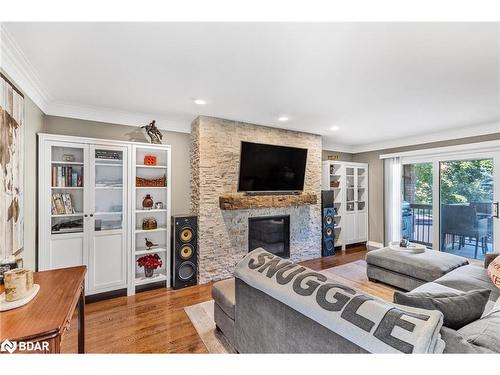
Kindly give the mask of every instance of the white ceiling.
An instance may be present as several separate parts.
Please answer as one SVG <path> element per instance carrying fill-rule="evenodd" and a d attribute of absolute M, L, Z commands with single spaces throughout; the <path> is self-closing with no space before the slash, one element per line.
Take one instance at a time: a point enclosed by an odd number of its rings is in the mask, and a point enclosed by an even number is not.
<path fill-rule="evenodd" d="M 33 99 L 49 114 L 137 125 L 154 118 L 165 129 L 189 132 L 191 120 L 201 114 L 322 134 L 324 148 L 351 151 L 360 151 L 500 131 L 500 23 L 339 23 L 319 24 L 295 23 L 6 23 L 2 34 L 9 51 L 3 48 L 5 69 L 15 79 L 18 74 L 28 75 L 26 86 L 33 86 Z M 204 98 L 208 103 L 202 107 L 193 103 L 194 98 Z M 281 114 L 290 117 L 286 124 L 276 121 Z M 338 126 L 340 130 L 333 132 L 331 126 Z"/>

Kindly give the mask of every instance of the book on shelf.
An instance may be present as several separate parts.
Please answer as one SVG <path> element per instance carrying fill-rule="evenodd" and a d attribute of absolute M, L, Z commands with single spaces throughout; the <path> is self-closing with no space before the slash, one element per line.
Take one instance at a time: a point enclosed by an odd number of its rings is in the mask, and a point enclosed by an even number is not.
<path fill-rule="evenodd" d="M 81 179 L 77 171 L 73 171 L 73 167 L 67 166 L 52 166 L 51 181 L 53 187 L 81 187 Z"/>
<path fill-rule="evenodd" d="M 55 215 L 71 214 L 75 213 L 75 211 L 72 202 L 71 195 L 67 193 L 52 193 L 52 214 Z"/>

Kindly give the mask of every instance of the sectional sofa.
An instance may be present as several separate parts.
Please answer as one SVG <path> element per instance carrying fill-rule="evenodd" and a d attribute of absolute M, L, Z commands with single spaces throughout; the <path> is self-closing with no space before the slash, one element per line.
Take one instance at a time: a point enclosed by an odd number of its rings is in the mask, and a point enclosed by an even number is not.
<path fill-rule="evenodd" d="M 269 270 L 252 274 L 257 280 L 249 279 L 245 273 L 238 272 L 238 265 L 235 278 L 221 281 L 213 285 L 212 294 L 215 301 L 214 314 L 216 326 L 239 353 L 367 353 L 394 352 L 392 346 L 366 346 L 366 341 L 374 338 L 369 336 L 363 336 L 364 332 L 355 327 L 343 331 L 336 326 L 339 315 L 331 315 L 332 322 L 321 320 L 321 311 L 318 313 L 313 301 L 304 307 L 294 301 L 293 292 L 280 289 L 283 285 L 265 285 L 270 280 L 276 278 L 276 274 L 272 274 L 269 280 L 260 281 L 259 276 L 269 274 Z M 454 269 L 433 281 L 423 283 L 409 293 L 427 292 L 432 293 L 452 292 L 456 293 L 478 289 L 491 289 L 490 299 L 481 318 L 458 330 L 442 327 L 442 323 L 424 323 L 420 337 L 427 335 L 428 345 L 414 352 L 475 353 L 500 353 L 500 290 L 489 280 L 485 267 L 466 264 Z M 421 323 L 417 318 L 429 313 L 429 310 L 409 310 L 397 305 L 392 305 L 389 309 L 400 309 L 410 317 L 401 319 L 394 325 L 410 323 L 409 332 L 413 323 Z M 358 304 L 354 319 L 359 319 L 358 323 L 369 323 L 379 313 L 371 312 L 368 304 Z M 366 300 L 375 303 L 390 305 L 372 296 L 365 295 L 356 297 L 362 303 Z M 344 297 L 340 294 L 326 297 L 331 301 L 340 300 Z M 486 266 L 498 254 L 489 254 L 484 262 Z M 435 329 L 439 331 L 438 340 L 432 334 Z M 406 352 L 403 347 L 398 347 L 396 352 Z M 380 323 L 378 328 L 371 329 L 372 333 L 384 325 Z M 351 332 L 362 332 L 358 336 Z M 280 267 L 274 264 L 275 269 Z"/>

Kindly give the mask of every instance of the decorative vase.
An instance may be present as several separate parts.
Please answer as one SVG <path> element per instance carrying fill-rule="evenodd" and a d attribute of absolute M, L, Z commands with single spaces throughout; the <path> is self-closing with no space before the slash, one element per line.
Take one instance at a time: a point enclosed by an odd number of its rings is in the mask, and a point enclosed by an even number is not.
<path fill-rule="evenodd" d="M 154 203 L 153 199 L 152 199 L 150 194 L 146 194 L 142 202 L 142 205 L 144 209 L 152 209 Z"/>
<path fill-rule="evenodd" d="M 152 268 L 144 267 L 145 276 L 146 278 L 150 278 L 153 277 L 154 273 L 154 269 Z"/>

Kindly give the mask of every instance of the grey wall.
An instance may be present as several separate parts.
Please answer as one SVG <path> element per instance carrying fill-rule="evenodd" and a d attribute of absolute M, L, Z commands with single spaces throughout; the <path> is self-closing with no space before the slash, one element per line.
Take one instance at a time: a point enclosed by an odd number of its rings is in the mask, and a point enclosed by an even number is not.
<path fill-rule="evenodd" d="M 140 130 L 136 127 L 114 124 L 97 122 L 53 116 L 45 116 L 44 127 L 44 132 L 54 134 L 78 136 L 94 138 L 128 141 L 133 141 L 148 142 L 148 140 Z M 177 214 L 188 213 L 190 209 L 190 147 L 191 143 L 189 134 L 162 130 L 164 144 L 172 145 L 172 214 Z"/>
<path fill-rule="evenodd" d="M 384 208 L 383 179 L 383 161 L 379 158 L 381 154 L 400 152 L 456 145 L 500 139 L 500 132 L 489 135 L 465 138 L 453 140 L 429 143 L 404 147 L 388 149 L 370 152 L 354 154 L 353 161 L 358 162 L 365 162 L 369 164 L 369 241 L 384 243 Z"/>
<path fill-rule="evenodd" d="M 25 157 L 24 204 L 24 251 L 23 258 L 24 266 L 32 270 L 36 270 L 37 238 L 37 197 L 38 193 L 37 188 L 37 165 L 38 161 L 37 134 L 43 130 L 44 113 L 25 95 L 24 105 L 25 104 L 25 140 L 24 147 Z"/>

